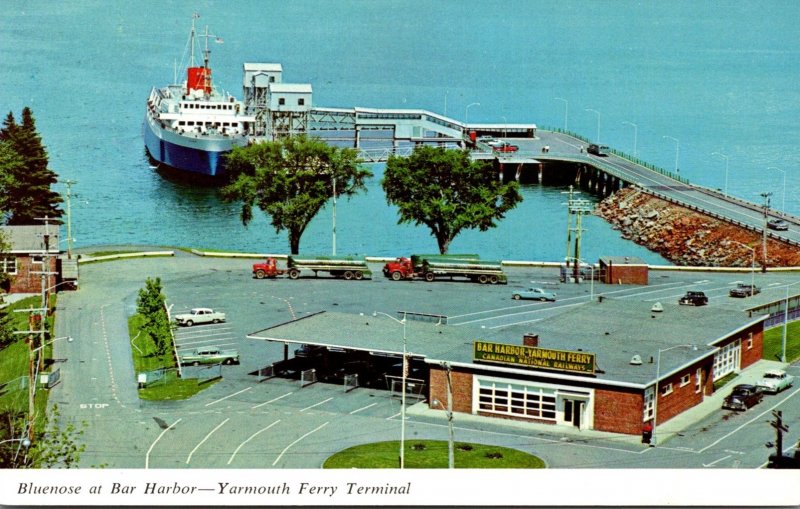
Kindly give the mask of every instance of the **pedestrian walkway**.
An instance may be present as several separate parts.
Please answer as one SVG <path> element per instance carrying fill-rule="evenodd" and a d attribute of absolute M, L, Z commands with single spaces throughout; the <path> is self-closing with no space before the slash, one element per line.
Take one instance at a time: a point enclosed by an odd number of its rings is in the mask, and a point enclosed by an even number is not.
<path fill-rule="evenodd" d="M 455 426 L 468 427 L 478 429 L 505 429 L 507 433 L 514 429 L 521 433 L 536 434 L 547 434 L 562 440 L 604 440 L 618 444 L 634 445 L 648 447 L 641 443 L 641 435 L 630 435 L 564 426 L 557 426 L 540 423 L 503 419 L 455 412 L 453 420 Z M 687 429 L 691 428 L 694 424 L 721 409 L 723 400 L 729 394 L 732 387 L 738 384 L 754 384 L 767 369 L 783 369 L 786 365 L 778 361 L 760 360 L 740 372 L 736 377 L 715 393 L 705 397 L 703 402 L 657 426 L 658 445 L 662 445 L 671 438 Z M 446 413 L 441 410 L 429 407 L 428 403 L 422 402 L 407 408 L 407 417 L 412 418 L 446 424 Z"/>

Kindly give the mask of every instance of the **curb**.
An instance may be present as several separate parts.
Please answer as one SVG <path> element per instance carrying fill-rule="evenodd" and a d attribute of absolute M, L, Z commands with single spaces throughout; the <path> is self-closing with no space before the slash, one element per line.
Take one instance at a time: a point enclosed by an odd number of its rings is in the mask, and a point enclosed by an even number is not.
<path fill-rule="evenodd" d="M 175 255 L 174 251 L 153 251 L 149 252 L 142 252 L 124 253 L 94 257 L 82 256 L 78 258 L 78 263 L 81 264 L 95 262 L 134 258 L 155 257 L 171 257 Z"/>

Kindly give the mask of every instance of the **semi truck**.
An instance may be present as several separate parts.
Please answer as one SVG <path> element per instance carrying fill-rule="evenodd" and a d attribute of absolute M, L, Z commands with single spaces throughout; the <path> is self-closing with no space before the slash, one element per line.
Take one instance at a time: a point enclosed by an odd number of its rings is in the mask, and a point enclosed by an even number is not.
<path fill-rule="evenodd" d="M 348 256 L 288 256 L 286 269 L 279 268 L 277 262 L 274 258 L 268 258 L 262 263 L 254 264 L 252 268 L 253 276 L 258 279 L 273 278 L 286 274 L 290 279 L 298 279 L 303 271 L 312 271 L 316 277 L 321 273 L 327 273 L 334 277 L 343 278 L 347 280 L 361 280 L 365 278 L 370 278 L 372 274 L 364 260 Z"/>
<path fill-rule="evenodd" d="M 481 261 L 477 255 L 413 255 L 409 258 L 401 257 L 384 265 L 383 272 L 386 277 L 396 281 L 420 278 L 430 282 L 443 278 L 463 277 L 475 282 L 486 284 L 508 283 L 500 261 Z"/>

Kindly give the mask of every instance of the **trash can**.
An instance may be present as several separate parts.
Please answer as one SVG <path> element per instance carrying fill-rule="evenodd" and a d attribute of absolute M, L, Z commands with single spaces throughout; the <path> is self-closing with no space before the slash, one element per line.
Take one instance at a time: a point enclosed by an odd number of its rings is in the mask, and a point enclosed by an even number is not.
<path fill-rule="evenodd" d="M 650 444 L 651 443 L 653 427 L 648 423 L 645 423 L 642 429 L 642 443 L 646 444 Z"/>

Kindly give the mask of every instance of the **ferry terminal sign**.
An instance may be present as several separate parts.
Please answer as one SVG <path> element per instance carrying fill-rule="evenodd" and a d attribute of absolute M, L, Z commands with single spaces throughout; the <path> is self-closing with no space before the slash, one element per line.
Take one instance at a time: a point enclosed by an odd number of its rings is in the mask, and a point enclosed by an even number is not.
<path fill-rule="evenodd" d="M 480 341 L 474 341 L 474 360 L 502 364 L 589 374 L 595 374 L 595 354 L 582 352 L 547 349 L 542 348 Z"/>

